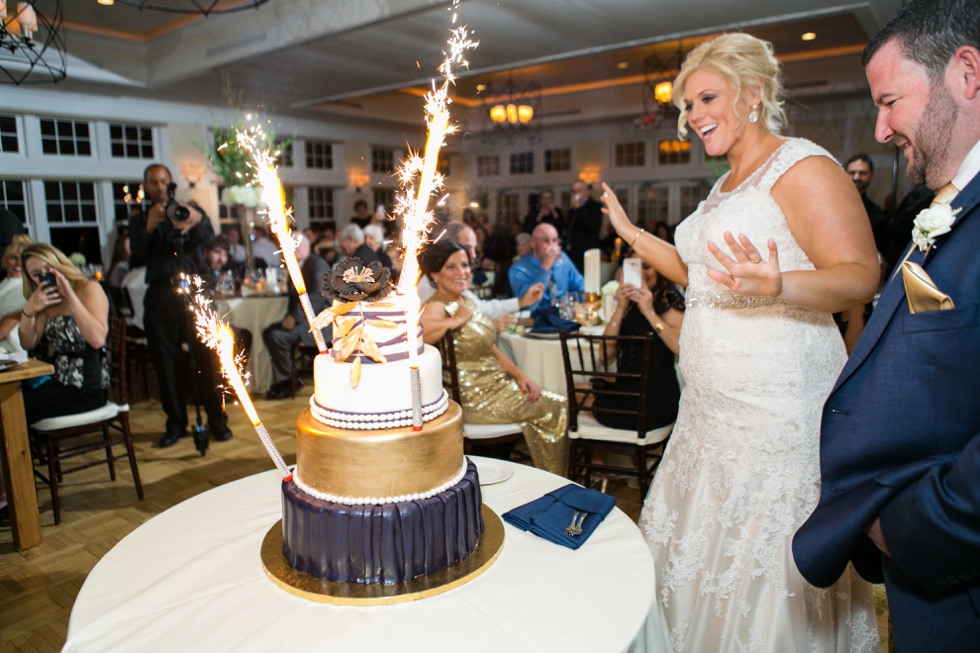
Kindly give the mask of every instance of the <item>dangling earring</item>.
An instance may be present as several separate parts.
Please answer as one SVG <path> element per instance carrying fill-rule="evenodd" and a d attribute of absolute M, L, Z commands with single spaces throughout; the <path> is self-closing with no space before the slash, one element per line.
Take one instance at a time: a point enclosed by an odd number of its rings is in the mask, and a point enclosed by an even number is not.
<path fill-rule="evenodd" d="M 758 117 L 759 119 L 757 108 L 758 104 L 752 106 L 752 110 L 749 115 L 749 122 L 754 124 L 758 122 Z"/>

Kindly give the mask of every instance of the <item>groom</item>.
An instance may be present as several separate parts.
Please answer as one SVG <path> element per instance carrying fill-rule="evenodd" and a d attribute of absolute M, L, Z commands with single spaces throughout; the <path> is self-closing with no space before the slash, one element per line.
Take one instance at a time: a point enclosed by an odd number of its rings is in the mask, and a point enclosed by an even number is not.
<path fill-rule="evenodd" d="M 940 301 L 922 302 L 923 285 L 898 266 L 823 409 L 821 441 L 822 490 L 819 505 L 794 538 L 793 553 L 803 577 L 816 586 L 828 587 L 840 577 L 849 560 L 866 580 L 886 583 L 897 651 L 980 651 L 980 0 L 915 0 L 900 11 L 869 43 L 862 58 L 878 113 L 875 138 L 901 147 L 908 162 L 908 178 L 938 192 L 934 210 L 920 216 L 907 260 L 922 267 L 937 289 L 951 300 L 939 311 Z"/>

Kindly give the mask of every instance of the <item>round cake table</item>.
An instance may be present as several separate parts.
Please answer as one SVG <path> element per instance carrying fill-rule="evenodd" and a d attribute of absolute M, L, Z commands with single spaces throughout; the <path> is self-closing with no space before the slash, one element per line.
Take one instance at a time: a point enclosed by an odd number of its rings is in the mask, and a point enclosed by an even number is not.
<path fill-rule="evenodd" d="M 499 558 L 483 575 L 444 594 L 414 602 L 388 606 L 356 607 L 314 603 L 278 588 L 264 573 L 258 550 L 267 531 L 281 516 L 280 476 L 274 470 L 226 484 L 188 500 L 151 519 L 119 542 L 91 571 L 79 593 L 71 614 L 65 652 L 154 651 L 322 651 L 467 653 L 512 651 L 614 653 L 625 651 L 667 652 L 661 611 L 655 600 L 653 559 L 636 525 L 616 508 L 585 544 L 575 552 L 505 524 L 505 543 Z M 512 465 L 515 475 L 502 483 L 482 487 L 485 503 L 499 515 L 566 484 L 568 480 L 524 465 Z"/>

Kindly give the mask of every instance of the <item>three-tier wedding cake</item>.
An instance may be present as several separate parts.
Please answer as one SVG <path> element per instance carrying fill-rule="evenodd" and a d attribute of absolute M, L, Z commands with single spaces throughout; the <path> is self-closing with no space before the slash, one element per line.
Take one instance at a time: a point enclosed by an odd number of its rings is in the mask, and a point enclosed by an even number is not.
<path fill-rule="evenodd" d="M 316 326 L 334 325 L 331 353 L 317 356 L 314 366 L 314 396 L 297 421 L 297 465 L 292 482 L 283 482 L 283 553 L 292 568 L 334 582 L 394 584 L 434 572 L 465 558 L 473 551 L 484 529 L 481 495 L 476 467 L 463 456 L 462 410 L 443 389 L 441 358 L 437 349 L 423 344 L 419 325 L 414 356 L 409 350 L 405 298 L 392 294 L 387 271 L 376 263 L 366 267 L 354 257 L 338 271 L 326 274 L 323 292 L 334 304 L 317 319 Z M 418 367 L 423 428 L 413 428 L 412 365 Z"/>

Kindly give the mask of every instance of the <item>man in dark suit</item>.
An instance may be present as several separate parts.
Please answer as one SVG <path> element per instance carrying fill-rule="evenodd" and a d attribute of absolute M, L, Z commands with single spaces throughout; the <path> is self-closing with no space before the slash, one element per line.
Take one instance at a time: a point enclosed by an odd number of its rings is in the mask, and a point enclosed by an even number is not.
<path fill-rule="evenodd" d="M 262 336 L 271 358 L 273 369 L 273 382 L 265 397 L 270 400 L 283 399 L 289 396 L 291 391 L 292 365 L 292 347 L 298 343 L 311 348 L 317 346 L 295 288 L 290 284 L 288 310 L 281 322 L 274 323 L 264 329 Z M 322 257 L 310 255 L 310 244 L 304 235 L 296 247 L 296 255 L 300 262 L 303 278 L 307 289 L 314 314 L 318 314 L 326 308 L 327 300 L 320 293 L 324 275 L 330 269 L 329 265 Z"/>
<path fill-rule="evenodd" d="M 885 247 L 883 230 L 887 219 L 887 213 L 867 196 L 867 192 L 874 175 L 874 165 L 868 154 L 860 153 L 851 157 L 845 164 L 845 170 L 859 192 L 865 209 L 871 224 L 876 246 L 879 252 L 883 252 Z"/>
<path fill-rule="evenodd" d="M 571 187 L 571 206 L 567 223 L 567 236 L 566 249 L 573 263 L 581 273 L 584 268 L 584 252 L 598 246 L 603 217 L 601 204 L 591 197 L 588 186 L 582 180 L 576 180 Z"/>
<path fill-rule="evenodd" d="M 980 253 L 980 4 L 975 0 L 916 0 L 902 9 L 868 44 L 863 59 L 874 100 L 879 107 L 875 138 L 902 146 L 911 180 L 938 191 L 932 210 L 919 218 L 921 228 L 909 249 L 907 261 L 921 266 L 939 291 L 949 296 L 954 307 L 943 311 L 923 300 L 923 285 L 897 268 L 823 409 L 821 441 L 822 490 L 818 507 L 794 537 L 794 558 L 806 580 L 824 588 L 836 581 L 850 560 L 865 579 L 886 584 L 897 651 L 968 651 L 980 647 Z"/>

